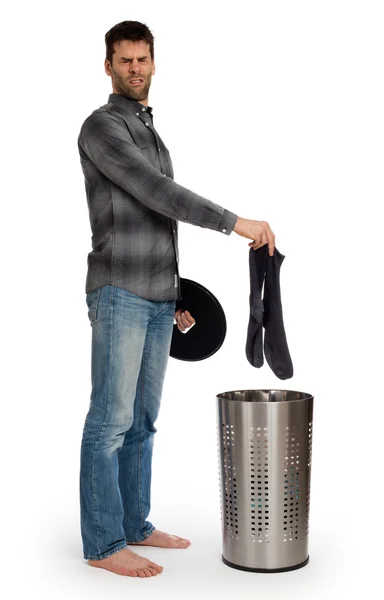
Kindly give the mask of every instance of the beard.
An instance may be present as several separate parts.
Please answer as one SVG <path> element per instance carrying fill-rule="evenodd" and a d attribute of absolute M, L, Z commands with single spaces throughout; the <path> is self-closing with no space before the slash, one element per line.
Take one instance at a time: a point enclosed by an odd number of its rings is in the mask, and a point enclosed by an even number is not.
<path fill-rule="evenodd" d="M 139 87 L 131 86 L 128 80 L 115 75 L 114 84 L 118 92 L 128 97 L 137 101 L 143 100 L 148 97 L 149 90 L 151 83 L 151 75 L 148 76 L 148 78 L 141 76 L 139 78 L 143 79 L 144 83 L 143 85 Z M 132 76 L 128 79 L 135 79 Z"/>

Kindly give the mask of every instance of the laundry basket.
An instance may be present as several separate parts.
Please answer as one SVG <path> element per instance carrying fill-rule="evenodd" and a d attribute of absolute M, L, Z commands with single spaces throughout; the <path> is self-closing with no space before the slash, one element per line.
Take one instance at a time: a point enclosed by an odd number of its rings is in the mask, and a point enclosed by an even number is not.
<path fill-rule="evenodd" d="M 216 396 L 217 402 L 218 445 L 221 497 L 222 540 L 223 545 L 222 560 L 228 566 L 246 571 L 263 572 L 277 572 L 299 569 L 309 562 L 308 547 L 312 443 L 313 408 L 313 394 L 288 390 L 241 390 L 221 393 Z"/>

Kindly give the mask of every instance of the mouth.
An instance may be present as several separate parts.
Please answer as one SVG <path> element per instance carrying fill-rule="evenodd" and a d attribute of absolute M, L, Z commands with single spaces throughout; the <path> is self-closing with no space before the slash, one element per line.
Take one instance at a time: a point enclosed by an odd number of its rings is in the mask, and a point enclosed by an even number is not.
<path fill-rule="evenodd" d="M 141 79 L 133 79 L 129 81 L 130 84 L 135 86 L 137 85 L 141 85 L 145 82 Z"/>

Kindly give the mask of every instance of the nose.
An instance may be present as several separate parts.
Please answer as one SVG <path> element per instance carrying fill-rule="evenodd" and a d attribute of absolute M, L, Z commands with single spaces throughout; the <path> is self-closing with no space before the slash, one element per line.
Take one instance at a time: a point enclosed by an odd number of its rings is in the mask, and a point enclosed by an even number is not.
<path fill-rule="evenodd" d="M 132 72 L 134 74 L 138 74 L 140 69 L 139 68 L 139 63 L 136 59 L 136 61 L 133 59 L 130 66 L 130 72 Z"/>

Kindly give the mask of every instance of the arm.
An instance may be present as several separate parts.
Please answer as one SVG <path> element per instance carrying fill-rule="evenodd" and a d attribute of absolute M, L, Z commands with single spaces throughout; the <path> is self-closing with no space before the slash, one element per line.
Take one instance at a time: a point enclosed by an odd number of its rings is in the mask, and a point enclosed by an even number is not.
<path fill-rule="evenodd" d="M 182 186 L 176 183 L 173 179 L 166 177 L 145 158 L 134 142 L 127 128 L 115 116 L 105 112 L 91 114 L 83 123 L 78 140 L 79 150 L 82 157 L 91 161 L 104 176 L 149 208 L 171 218 L 225 233 L 229 235 L 232 231 L 237 220 L 237 215 Z"/>

